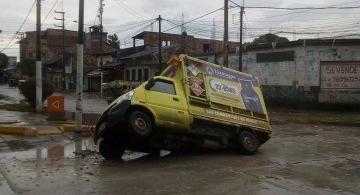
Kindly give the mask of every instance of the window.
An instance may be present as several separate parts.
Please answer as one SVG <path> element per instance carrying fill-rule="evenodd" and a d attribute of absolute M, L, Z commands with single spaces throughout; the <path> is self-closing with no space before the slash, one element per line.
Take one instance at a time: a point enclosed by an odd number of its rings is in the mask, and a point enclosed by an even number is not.
<path fill-rule="evenodd" d="M 130 70 L 128 69 L 126 69 L 125 76 L 125 80 L 130 81 Z"/>
<path fill-rule="evenodd" d="M 142 73 L 142 69 L 138 69 L 138 74 L 136 75 L 138 75 L 137 79 L 138 81 L 142 81 L 143 77 Z"/>
<path fill-rule="evenodd" d="M 162 41 L 162 47 L 167 46 L 167 41 Z"/>
<path fill-rule="evenodd" d="M 132 69 L 131 72 L 131 81 L 136 81 L 136 69 Z"/>
<path fill-rule="evenodd" d="M 160 80 L 156 80 L 154 85 L 155 86 L 151 87 L 150 91 L 154 91 L 164 93 L 175 95 L 176 95 L 175 88 L 174 84 L 172 82 L 168 81 Z"/>
<path fill-rule="evenodd" d="M 286 51 L 282 52 L 275 52 L 261 53 L 257 53 L 256 55 L 256 59 L 257 63 L 268 62 L 279 62 L 290 61 L 294 61 L 295 56 L 295 52 L 293 51 Z"/>
<path fill-rule="evenodd" d="M 149 69 L 147 68 L 145 69 L 144 70 L 144 79 L 146 82 L 149 78 Z"/>
<path fill-rule="evenodd" d="M 203 44 L 203 52 L 205 53 L 209 53 L 210 51 L 210 45 L 208 44 Z"/>

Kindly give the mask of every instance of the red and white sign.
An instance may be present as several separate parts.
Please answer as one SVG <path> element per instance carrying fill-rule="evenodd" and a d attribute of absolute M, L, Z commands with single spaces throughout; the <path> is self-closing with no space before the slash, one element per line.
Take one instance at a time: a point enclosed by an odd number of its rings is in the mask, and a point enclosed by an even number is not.
<path fill-rule="evenodd" d="M 194 84 L 190 87 L 193 92 L 196 96 L 200 96 L 205 90 L 197 83 L 192 83 Z"/>
<path fill-rule="evenodd" d="M 59 113 L 64 112 L 64 96 L 51 96 L 47 98 L 48 102 L 48 108 L 47 108 L 49 113 Z"/>
<path fill-rule="evenodd" d="M 333 61 L 335 62 L 321 62 L 321 89 L 360 89 L 360 62 L 344 62 L 338 61 L 340 62 Z"/>

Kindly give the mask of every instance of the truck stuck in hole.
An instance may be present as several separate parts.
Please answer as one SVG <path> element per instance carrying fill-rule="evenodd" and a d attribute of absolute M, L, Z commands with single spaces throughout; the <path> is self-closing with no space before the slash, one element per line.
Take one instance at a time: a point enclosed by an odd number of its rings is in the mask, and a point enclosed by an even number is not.
<path fill-rule="evenodd" d="M 152 78 L 133 90 L 121 96 L 111 103 L 99 119 L 95 129 L 94 138 L 95 143 L 99 143 L 99 151 L 104 158 L 111 159 L 121 158 L 125 150 L 129 150 L 153 153 L 158 152 L 163 149 L 172 151 L 185 150 L 193 148 L 228 149 L 234 149 L 246 154 L 253 154 L 257 152 L 258 148 L 270 138 L 271 129 L 267 112 L 260 86 L 259 80 L 254 76 L 237 71 L 184 55 L 180 55 L 168 61 L 168 66 L 160 75 Z"/>

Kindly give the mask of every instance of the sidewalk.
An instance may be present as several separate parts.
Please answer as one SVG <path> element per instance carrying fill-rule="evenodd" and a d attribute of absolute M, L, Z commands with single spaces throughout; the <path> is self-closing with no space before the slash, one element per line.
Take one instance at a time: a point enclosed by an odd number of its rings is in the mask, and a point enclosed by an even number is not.
<path fill-rule="evenodd" d="M 83 113 L 94 114 L 100 114 L 104 112 L 108 105 L 107 100 L 101 97 L 100 94 L 96 93 L 84 93 L 82 103 Z M 64 102 L 65 112 L 75 112 L 76 102 L 76 94 L 74 93 L 54 93 L 53 95 L 65 96 L 64 97 Z"/>
<path fill-rule="evenodd" d="M 30 112 L 16 112 L 12 111 L 0 110 L 0 134 L 21 135 L 35 136 L 42 135 L 57 135 L 62 134 L 66 132 L 71 132 L 75 131 L 75 126 L 73 121 L 47 121 L 47 115 Z M 83 125 L 83 132 L 89 132 L 93 126 L 87 125 Z"/>
<path fill-rule="evenodd" d="M 0 87 L 0 105 L 5 104 L 13 104 L 21 102 L 19 101 L 25 98 L 20 94 L 18 88 L 9 88 L 8 85 L 1 84 Z"/>
<path fill-rule="evenodd" d="M 83 106 L 83 113 L 94 114 L 100 114 L 104 112 L 108 105 L 107 101 L 106 99 L 101 97 L 99 93 L 83 93 L 82 108 Z M 20 94 L 18 88 L 9 88 L 8 85 L 2 85 L 4 84 L 0 85 L 0 105 L 10 104 L 14 104 L 18 103 L 22 100 L 25 98 Z M 65 112 L 73 113 L 75 112 L 76 102 L 76 94 L 73 92 L 56 92 L 52 95 L 57 96 L 64 96 L 65 102 L 64 101 Z M 47 101 L 45 99 L 44 106 L 48 105 L 47 104 Z"/>
<path fill-rule="evenodd" d="M 6 85 L 0 85 L 0 105 L 6 105 L 8 110 L 1 110 L 0 108 L 0 134 L 30 135 L 44 135 L 61 134 L 67 131 L 74 131 L 75 129 L 73 120 L 75 111 L 76 101 L 75 93 L 55 93 L 52 95 L 57 95 L 64 96 L 65 102 L 64 101 L 65 116 L 68 121 L 52 122 L 47 120 L 47 115 L 26 111 L 28 110 L 10 111 L 9 110 L 14 110 L 10 107 L 16 106 L 20 101 L 24 99 L 17 88 L 10 88 Z M 82 102 L 83 108 L 83 129 L 88 132 L 96 122 L 98 118 L 108 105 L 106 100 L 95 93 L 84 93 Z M 48 103 L 45 101 L 44 106 Z"/>
<path fill-rule="evenodd" d="M 296 109 L 298 110 L 283 108 L 271 108 L 269 112 L 269 116 L 271 123 L 276 124 L 292 123 L 303 124 L 322 124 L 338 126 L 349 126 L 360 127 L 360 112 L 348 111 L 332 111 L 310 110 L 304 110 Z"/>

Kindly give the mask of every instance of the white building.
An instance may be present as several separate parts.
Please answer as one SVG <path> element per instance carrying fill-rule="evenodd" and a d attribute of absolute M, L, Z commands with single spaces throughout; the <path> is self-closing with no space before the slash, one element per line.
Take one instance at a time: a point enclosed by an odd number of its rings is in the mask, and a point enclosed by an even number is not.
<path fill-rule="evenodd" d="M 301 40 L 282 43 L 263 44 L 246 47 L 243 56 L 243 71 L 256 76 L 260 79 L 265 97 L 268 101 L 272 101 L 276 103 L 287 103 L 291 104 L 312 103 L 349 104 L 356 104 L 360 105 L 360 39 L 342 39 L 328 40 L 313 39 L 311 40 Z M 238 54 L 233 54 L 229 56 L 230 67 L 234 69 L 238 69 Z M 213 57 L 212 61 L 222 62 L 222 57 L 215 59 Z"/>

